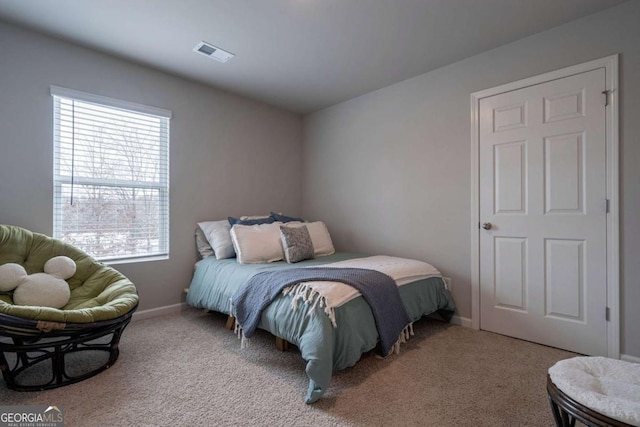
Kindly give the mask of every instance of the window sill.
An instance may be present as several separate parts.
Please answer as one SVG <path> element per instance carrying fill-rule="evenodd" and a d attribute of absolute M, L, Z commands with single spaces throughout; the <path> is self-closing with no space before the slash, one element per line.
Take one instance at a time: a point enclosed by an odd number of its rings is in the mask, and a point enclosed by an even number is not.
<path fill-rule="evenodd" d="M 146 257 L 132 258 L 112 259 L 102 260 L 97 260 L 106 265 L 110 265 L 127 264 L 147 262 L 168 260 L 169 258 L 168 254 L 166 255 L 150 256 Z"/>

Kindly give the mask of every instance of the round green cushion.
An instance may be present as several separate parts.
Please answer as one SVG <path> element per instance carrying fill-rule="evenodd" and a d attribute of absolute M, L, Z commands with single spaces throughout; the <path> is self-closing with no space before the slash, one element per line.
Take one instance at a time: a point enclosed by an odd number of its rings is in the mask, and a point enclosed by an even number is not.
<path fill-rule="evenodd" d="M 24 306 L 14 305 L 10 295 L 0 295 L 0 313 L 32 320 L 68 323 L 90 323 L 114 319 L 131 311 L 138 304 L 138 296 L 134 284 L 122 274 L 110 267 L 102 264 L 78 249 L 59 240 L 15 226 L 0 225 L 0 265 L 7 263 L 17 263 L 23 265 L 28 274 L 42 272 L 45 262 L 56 256 L 64 255 L 75 261 L 77 269 L 73 277 L 67 280 L 71 294 L 69 302 L 61 309 L 33 306 Z"/>

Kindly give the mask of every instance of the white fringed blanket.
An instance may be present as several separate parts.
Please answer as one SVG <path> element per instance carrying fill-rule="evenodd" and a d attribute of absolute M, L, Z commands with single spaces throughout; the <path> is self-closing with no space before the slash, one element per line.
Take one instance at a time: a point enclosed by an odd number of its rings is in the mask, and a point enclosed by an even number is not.
<path fill-rule="evenodd" d="M 322 265 L 326 268 L 356 268 L 374 270 L 381 272 L 391 277 L 398 286 L 432 277 L 441 277 L 440 272 L 433 266 L 425 262 L 404 258 L 381 255 L 348 260 Z M 332 324 L 337 327 L 334 309 L 361 295 L 357 290 L 352 287 L 339 282 L 316 281 L 300 283 L 284 289 L 282 294 L 293 295 L 292 307 L 296 310 L 302 301 L 309 306 L 309 314 L 318 304 L 331 319 Z"/>

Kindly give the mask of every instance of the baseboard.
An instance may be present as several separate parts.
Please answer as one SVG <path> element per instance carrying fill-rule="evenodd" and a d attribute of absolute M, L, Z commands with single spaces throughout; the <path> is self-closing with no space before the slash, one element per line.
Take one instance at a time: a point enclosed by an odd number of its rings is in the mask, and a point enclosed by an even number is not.
<path fill-rule="evenodd" d="M 171 305 L 139 311 L 137 311 L 133 314 L 132 321 L 136 321 L 143 320 L 159 316 L 181 312 L 186 303 L 179 303 Z"/>
<path fill-rule="evenodd" d="M 176 313 L 181 311 L 187 303 L 179 303 L 172 305 L 154 308 L 135 312 L 132 317 L 132 321 L 136 321 L 143 320 L 159 316 Z M 472 320 L 468 318 L 457 315 L 453 315 L 450 321 L 451 324 L 457 325 L 470 328 L 472 327 Z M 632 356 L 622 355 L 621 358 L 626 360 L 640 363 L 640 358 L 636 358 Z"/>
<path fill-rule="evenodd" d="M 464 317 L 462 317 L 458 315 L 453 315 L 453 316 L 450 321 L 450 323 L 461 326 L 465 327 L 472 328 L 472 319 Z"/>
<path fill-rule="evenodd" d="M 640 363 L 640 357 L 633 356 L 624 354 L 621 354 L 620 359 L 624 361 L 636 363 Z"/>

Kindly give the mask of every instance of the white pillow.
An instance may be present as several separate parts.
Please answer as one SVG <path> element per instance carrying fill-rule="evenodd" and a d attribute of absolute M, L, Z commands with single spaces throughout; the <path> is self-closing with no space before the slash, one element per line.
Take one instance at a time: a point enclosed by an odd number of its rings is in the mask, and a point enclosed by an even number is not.
<path fill-rule="evenodd" d="M 298 227 L 304 225 L 306 226 L 310 234 L 314 249 L 314 257 L 323 256 L 335 254 L 335 250 L 330 235 L 326 226 L 323 222 L 319 221 L 315 222 L 287 222 L 285 226 Z"/>
<path fill-rule="evenodd" d="M 231 241 L 230 231 L 231 227 L 227 219 L 223 220 L 203 222 L 199 222 L 198 225 L 203 232 L 211 246 L 217 259 L 225 259 L 234 257 L 235 253 L 232 240 Z"/>
<path fill-rule="evenodd" d="M 7 263 L 0 266 L 0 291 L 5 292 L 14 290 L 21 282 L 27 275 L 26 271 L 22 265 L 15 263 Z"/>
<path fill-rule="evenodd" d="M 68 283 L 63 279 L 47 273 L 36 273 L 24 277 L 20 284 L 13 293 L 13 304 L 20 305 L 39 306 L 43 307 L 62 308 L 67 304 L 70 298 L 70 289 Z"/>
<path fill-rule="evenodd" d="M 235 224 L 231 229 L 231 236 L 237 257 L 238 262 L 244 264 L 266 263 L 283 260 L 284 256 L 280 235 L 280 222 L 275 222 L 270 224 L 248 225 Z"/>
<path fill-rule="evenodd" d="M 199 226 L 195 229 L 196 246 L 201 258 L 206 258 L 214 255 L 214 252 L 202 230 Z"/>
<path fill-rule="evenodd" d="M 66 280 L 70 278 L 75 274 L 76 270 L 76 263 L 70 258 L 66 256 L 57 256 L 48 260 L 44 265 L 44 272 L 62 279 Z"/>

